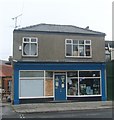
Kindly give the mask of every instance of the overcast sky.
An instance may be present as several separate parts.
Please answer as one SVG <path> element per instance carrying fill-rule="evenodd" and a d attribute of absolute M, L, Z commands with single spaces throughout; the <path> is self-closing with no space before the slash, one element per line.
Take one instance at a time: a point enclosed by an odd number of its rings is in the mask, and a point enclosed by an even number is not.
<path fill-rule="evenodd" d="M 15 20 L 11 19 L 13 18 L 21 14 L 22 14 L 17 20 L 17 25 L 21 27 L 38 24 L 41 23 L 54 24 L 69 25 L 73 25 L 84 28 L 88 26 L 93 30 L 102 32 L 106 33 L 106 35 L 105 39 L 108 40 L 112 40 L 112 1 L 114 0 L 0 0 L 0 59 L 7 60 L 9 56 L 12 56 L 13 48 L 13 32 L 15 24 Z"/>

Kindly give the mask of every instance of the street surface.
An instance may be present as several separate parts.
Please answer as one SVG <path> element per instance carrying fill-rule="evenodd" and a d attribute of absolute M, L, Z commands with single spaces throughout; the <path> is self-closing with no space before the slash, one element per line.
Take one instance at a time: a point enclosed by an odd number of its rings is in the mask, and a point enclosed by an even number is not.
<path fill-rule="evenodd" d="M 6 104 L 8 105 L 4 105 L 0 106 L 0 109 L 2 109 L 2 113 L 0 113 L 0 117 L 2 114 L 2 118 L 20 118 L 18 116 L 20 115 L 14 111 L 10 105 L 11 104 Z"/>
<path fill-rule="evenodd" d="M 16 113 L 10 105 L 9 103 L 8 105 L 4 106 L 0 106 L 1 107 L 0 110 L 2 107 L 2 117 L 5 118 L 112 118 L 112 109 L 102 109 L 86 110 L 81 110 L 71 111 L 55 112 L 38 113 L 29 113 L 25 114 L 24 112 L 24 114 L 18 113 Z"/>
<path fill-rule="evenodd" d="M 23 114 L 24 118 L 112 118 L 112 114 L 111 111 L 112 113 L 111 109 L 103 109 L 101 110 L 88 110 L 84 111 L 86 110 L 76 111 L 71 111 L 57 112 L 42 113 L 37 113 L 27 114 Z"/>

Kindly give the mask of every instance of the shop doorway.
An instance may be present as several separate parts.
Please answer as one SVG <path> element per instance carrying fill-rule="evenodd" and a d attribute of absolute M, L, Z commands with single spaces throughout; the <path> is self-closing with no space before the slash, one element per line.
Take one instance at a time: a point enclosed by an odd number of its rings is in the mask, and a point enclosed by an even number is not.
<path fill-rule="evenodd" d="M 66 73 L 55 73 L 54 78 L 55 94 L 55 100 L 66 100 Z"/>

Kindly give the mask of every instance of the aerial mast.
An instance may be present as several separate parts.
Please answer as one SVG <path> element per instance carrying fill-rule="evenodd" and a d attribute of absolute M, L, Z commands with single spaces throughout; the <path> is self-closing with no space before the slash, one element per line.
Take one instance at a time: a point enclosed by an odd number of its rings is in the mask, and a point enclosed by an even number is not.
<path fill-rule="evenodd" d="M 22 14 L 21 14 L 11 19 L 15 20 L 15 28 L 14 26 L 15 29 L 20 26 L 17 26 L 17 21 L 18 17 L 22 16 Z"/>

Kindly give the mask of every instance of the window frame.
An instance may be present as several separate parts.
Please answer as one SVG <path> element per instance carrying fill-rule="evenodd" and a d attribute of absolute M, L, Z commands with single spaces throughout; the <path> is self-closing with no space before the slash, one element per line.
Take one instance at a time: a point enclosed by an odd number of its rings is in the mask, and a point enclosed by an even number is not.
<path fill-rule="evenodd" d="M 54 98 L 54 73 L 53 71 L 53 76 L 51 77 L 46 77 L 46 71 L 44 70 L 19 70 L 19 99 L 23 99 L 32 98 Z M 42 78 L 43 82 L 43 96 L 37 96 L 29 97 L 23 96 L 25 97 L 21 96 L 21 81 L 24 80 L 30 80 L 31 81 L 36 79 L 37 80 L 41 80 Z M 53 92 L 52 90 L 53 94 L 52 96 L 46 96 L 46 90 L 45 92 L 46 87 L 45 83 L 47 78 L 51 78 L 53 81 Z M 38 77 L 40 76 L 35 77 L 37 76 L 33 77 L 28 76 L 30 77 L 21 77 L 21 72 L 43 72 L 43 76 L 41 77 L 42 76 Z M 47 70 L 47 72 L 48 72 L 48 71 Z M 51 72 L 52 72 L 52 71 L 51 70 Z"/>
<path fill-rule="evenodd" d="M 80 41 L 83 39 L 65 39 L 65 57 L 70 58 L 92 58 L 92 47 L 91 40 L 87 39 L 84 39 L 84 44 L 79 44 L 79 40 Z M 78 55 L 77 56 L 73 56 L 73 47 L 75 45 L 77 45 L 78 47 Z M 80 56 L 79 53 L 79 48 L 80 50 L 79 45 L 80 46 L 83 45 L 84 47 L 84 56 Z M 72 49 L 71 47 L 71 53 L 72 55 L 70 56 L 66 55 L 67 53 L 66 49 L 67 51 L 67 45 L 71 45 Z M 86 50 L 86 46 L 90 46 L 90 56 L 85 55 L 86 51 L 85 48 Z M 77 40 L 78 42 L 77 44 L 75 44 L 74 45 L 73 40 Z M 72 41 L 69 43 L 67 43 L 68 40 Z M 90 43 L 89 44 L 85 42 L 90 41 Z"/>
<path fill-rule="evenodd" d="M 25 57 L 37 57 L 38 55 L 38 50 L 39 52 L 38 47 L 38 42 L 39 42 L 37 37 L 23 37 L 22 40 L 22 56 Z M 36 43 L 36 55 L 29 55 L 31 54 L 27 55 L 24 55 L 24 43 L 32 44 L 33 42 L 33 44 Z M 30 40 L 28 41 L 30 42 L 25 42 L 24 40 L 25 38 Z M 31 41 L 31 39 L 36 39 L 36 41 L 34 42 Z"/>
<path fill-rule="evenodd" d="M 67 93 L 67 97 L 83 97 L 96 96 L 102 96 L 102 81 L 101 70 L 81 70 L 76 70 L 76 73 L 78 71 L 78 75 L 77 77 L 71 77 L 74 79 L 78 79 L 78 95 L 68 95 Z M 83 78 L 81 77 L 79 75 L 79 73 L 82 71 L 99 71 L 100 75 L 99 77 L 84 77 L 84 78 L 95 79 L 99 79 L 100 91 L 100 93 L 99 94 L 85 95 L 81 95 L 80 92 L 80 80 L 79 82 L 80 78 Z M 67 81 L 66 84 L 68 82 L 68 78 L 72 78 L 67 76 Z M 67 89 L 66 93 L 67 92 L 68 93 L 68 85 L 66 89 Z M 67 73 L 70 72 L 69 70 Z M 71 70 L 71 72 L 72 72 L 72 71 Z M 75 72 L 75 71 L 74 70 L 74 72 Z"/>
<path fill-rule="evenodd" d="M 33 98 L 41 98 L 45 97 L 44 94 L 45 95 L 44 91 L 45 77 L 45 71 L 41 70 L 19 70 L 19 99 Z M 21 96 L 21 88 L 20 84 L 21 86 L 21 81 L 23 81 L 24 80 L 28 80 L 32 81 L 33 80 L 38 80 L 36 81 L 41 80 L 43 80 L 43 92 L 43 96 L 37 96 L 29 97 L 23 96 L 25 97 Z M 33 71 L 38 72 L 43 72 L 44 76 L 43 74 L 43 77 L 21 77 L 21 72 L 25 72 L 23 71 L 29 72 L 33 72 L 31 71 L 35 72 Z"/>

